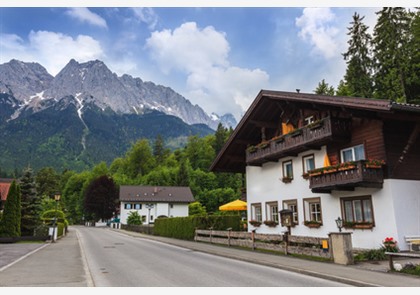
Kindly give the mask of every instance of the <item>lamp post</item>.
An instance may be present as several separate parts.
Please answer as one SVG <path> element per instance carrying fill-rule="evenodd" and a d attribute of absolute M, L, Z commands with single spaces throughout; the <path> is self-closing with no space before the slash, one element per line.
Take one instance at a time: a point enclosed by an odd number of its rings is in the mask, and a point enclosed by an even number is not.
<path fill-rule="evenodd" d="M 53 226 L 52 239 L 53 244 L 55 241 L 55 236 L 57 215 L 58 203 L 60 199 L 61 195 L 58 193 L 57 192 L 54 196 L 54 200 L 56 201 L 55 210 L 55 214 L 53 222 Z"/>
<path fill-rule="evenodd" d="M 343 222 L 343 221 L 339 216 L 335 221 L 337 226 L 339 230 L 339 232 L 342 232 Z"/>

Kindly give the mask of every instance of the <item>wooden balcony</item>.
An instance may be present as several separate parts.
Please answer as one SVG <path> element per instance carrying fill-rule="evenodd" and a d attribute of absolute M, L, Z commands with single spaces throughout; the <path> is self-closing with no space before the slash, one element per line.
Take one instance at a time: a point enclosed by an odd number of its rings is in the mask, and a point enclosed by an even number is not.
<path fill-rule="evenodd" d="M 334 119 L 327 117 L 318 122 L 295 130 L 289 133 L 260 145 L 256 146 L 254 150 L 248 149 L 246 152 L 246 160 L 248 165 L 255 166 L 259 166 L 267 162 L 276 161 L 285 156 L 297 156 L 298 153 L 311 149 L 319 149 L 324 145 L 332 141 L 346 141 L 350 140 L 350 123 L 348 120 L 338 119 Z"/>
<path fill-rule="evenodd" d="M 354 167 L 348 167 L 343 170 L 335 170 L 325 171 L 321 174 L 317 175 L 310 175 L 309 178 L 310 183 L 309 186 L 313 193 L 331 193 L 332 190 L 352 191 L 357 187 L 378 188 L 382 188 L 384 176 L 383 175 L 383 167 L 378 168 L 378 167 L 373 168 L 366 165 L 366 161 L 357 161 Z"/>

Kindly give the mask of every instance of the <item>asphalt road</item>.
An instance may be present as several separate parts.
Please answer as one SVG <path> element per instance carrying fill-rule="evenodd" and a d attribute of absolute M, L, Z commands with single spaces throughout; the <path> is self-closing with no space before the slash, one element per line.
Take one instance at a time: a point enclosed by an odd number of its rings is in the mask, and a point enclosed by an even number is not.
<path fill-rule="evenodd" d="M 79 240 L 85 256 L 87 264 L 94 286 L 99 287 L 310 287 L 342 287 L 347 285 L 322 279 L 269 267 L 199 252 L 147 239 L 129 236 L 106 228 L 78 227 L 77 229 Z"/>

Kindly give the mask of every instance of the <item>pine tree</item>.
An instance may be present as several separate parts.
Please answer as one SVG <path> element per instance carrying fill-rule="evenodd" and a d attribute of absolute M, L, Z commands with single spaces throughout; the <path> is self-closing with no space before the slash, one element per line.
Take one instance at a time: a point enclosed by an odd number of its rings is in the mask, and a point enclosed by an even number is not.
<path fill-rule="evenodd" d="M 317 87 L 314 91 L 314 93 L 321 95 L 329 95 L 333 96 L 335 93 L 334 87 L 333 86 L 329 86 L 329 84 L 325 82 L 325 79 L 324 79 L 320 82 L 319 82 Z"/>
<path fill-rule="evenodd" d="M 21 236 L 21 195 L 20 188 L 17 184 L 15 180 L 11 183 L 5 205 L 4 207 L 3 216 L 0 223 L 0 237 L 17 237 Z"/>
<path fill-rule="evenodd" d="M 23 236 L 29 236 L 33 235 L 35 229 L 41 222 L 40 218 L 41 210 L 41 198 L 36 195 L 35 183 L 32 169 L 28 166 L 23 172 L 23 174 L 20 180 L 21 196 L 21 232 Z"/>
<path fill-rule="evenodd" d="M 405 8 L 399 7 L 385 7 L 377 13 L 379 17 L 374 29 L 373 47 L 374 61 L 374 77 L 375 91 L 374 95 L 376 98 L 389 99 L 400 102 L 406 102 L 406 93 L 407 75 L 409 64 L 409 55 L 408 48 L 410 21 L 409 15 Z"/>
<path fill-rule="evenodd" d="M 409 69 L 409 74 L 407 78 L 407 86 L 406 90 L 408 103 L 420 104 L 420 49 L 420 10 L 416 11 L 418 12 L 412 14 L 412 18 L 410 34 L 409 50 L 410 54 Z"/>
<path fill-rule="evenodd" d="M 217 129 L 215 133 L 215 138 L 214 149 L 216 154 L 218 154 L 223 147 L 228 137 L 228 130 L 221 124 L 223 123 L 219 123 Z"/>
<path fill-rule="evenodd" d="M 350 39 L 348 42 L 349 46 L 348 51 L 342 55 L 346 61 L 347 65 L 346 73 L 344 77 L 345 81 L 346 81 L 347 91 L 349 91 L 349 96 L 362 97 L 372 97 L 373 93 L 373 89 L 371 73 L 372 63 L 370 49 L 371 36 L 367 33 L 368 27 L 363 22 L 364 17 L 360 17 L 356 12 L 353 16 L 352 26 L 348 28 Z"/>

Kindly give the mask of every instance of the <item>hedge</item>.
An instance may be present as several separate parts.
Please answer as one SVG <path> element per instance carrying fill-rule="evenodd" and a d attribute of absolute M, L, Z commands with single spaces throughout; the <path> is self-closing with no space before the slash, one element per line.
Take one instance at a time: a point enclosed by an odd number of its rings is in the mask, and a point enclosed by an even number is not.
<path fill-rule="evenodd" d="M 154 235 L 193 241 L 196 229 L 207 229 L 212 228 L 215 230 L 226 230 L 230 228 L 235 231 L 241 230 L 241 217 L 237 215 L 235 216 L 215 216 L 191 217 L 159 218 L 155 220 L 153 229 Z"/>

